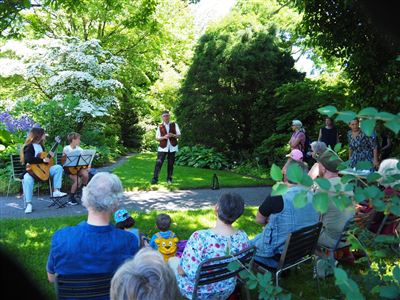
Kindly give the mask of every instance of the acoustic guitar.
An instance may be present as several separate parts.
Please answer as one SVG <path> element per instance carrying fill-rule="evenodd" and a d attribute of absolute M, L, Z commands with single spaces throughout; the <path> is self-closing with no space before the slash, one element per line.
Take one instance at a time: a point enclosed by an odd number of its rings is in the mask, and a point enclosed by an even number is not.
<path fill-rule="evenodd" d="M 26 164 L 26 171 L 33 177 L 38 180 L 42 181 L 46 181 L 49 179 L 50 175 L 50 168 L 54 165 L 54 161 L 51 156 L 50 152 L 54 152 L 57 147 L 61 141 L 61 139 L 58 135 L 55 139 L 55 142 L 49 152 L 43 152 L 40 153 L 36 156 L 42 159 L 46 158 L 50 159 L 48 163 L 30 164 Z"/>
<path fill-rule="evenodd" d="M 65 172 L 72 175 L 77 175 L 81 169 L 86 169 L 90 166 L 77 166 L 73 167 L 64 167 Z M 67 155 L 63 154 L 62 158 L 61 156 L 61 162 L 63 166 L 66 160 Z"/>

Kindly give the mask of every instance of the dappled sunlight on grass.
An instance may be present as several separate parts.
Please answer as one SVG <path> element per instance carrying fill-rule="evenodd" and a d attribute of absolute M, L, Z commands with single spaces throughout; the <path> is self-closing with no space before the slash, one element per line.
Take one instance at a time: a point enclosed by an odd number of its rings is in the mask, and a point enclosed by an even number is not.
<path fill-rule="evenodd" d="M 120 177 L 123 183 L 125 190 L 129 191 L 146 190 L 155 190 L 164 189 L 168 190 L 185 189 L 208 188 L 212 186 L 212 179 L 214 174 L 218 175 L 220 186 L 223 187 L 248 186 L 260 186 L 267 185 L 265 181 L 256 179 L 230 172 L 216 170 L 202 169 L 179 166 L 175 166 L 174 171 L 174 180 L 172 185 L 166 184 L 166 171 L 167 167 L 165 162 L 160 173 L 158 185 L 152 185 L 150 183 L 153 173 L 156 157 L 155 153 L 145 153 L 130 157 L 124 164 L 116 168 L 113 172 Z"/>

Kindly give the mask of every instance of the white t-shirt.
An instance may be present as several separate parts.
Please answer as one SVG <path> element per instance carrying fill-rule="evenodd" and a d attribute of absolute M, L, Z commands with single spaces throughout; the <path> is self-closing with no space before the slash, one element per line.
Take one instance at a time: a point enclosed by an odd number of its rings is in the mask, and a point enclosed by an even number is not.
<path fill-rule="evenodd" d="M 73 149 L 70 145 L 68 145 L 64 147 L 63 152 L 64 154 L 68 155 L 70 152 L 78 150 L 80 151 L 84 150 L 81 147 L 77 146 Z"/>
<path fill-rule="evenodd" d="M 37 155 L 39 154 L 44 151 L 43 150 L 43 149 L 41 145 L 36 143 L 31 144 L 33 145 L 35 153 L 35 157 L 39 156 Z"/>

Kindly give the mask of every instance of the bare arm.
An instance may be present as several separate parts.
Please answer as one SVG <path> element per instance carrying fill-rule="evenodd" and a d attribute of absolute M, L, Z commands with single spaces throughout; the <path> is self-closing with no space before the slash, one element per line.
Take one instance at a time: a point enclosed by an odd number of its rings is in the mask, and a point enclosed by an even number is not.
<path fill-rule="evenodd" d="M 321 141 L 322 131 L 320 128 L 319 132 L 318 141 Z"/>
<path fill-rule="evenodd" d="M 386 146 L 381 149 L 381 150 L 385 150 L 391 147 L 392 145 L 391 140 L 388 136 L 387 138 L 387 142 Z"/>
<path fill-rule="evenodd" d="M 48 281 L 52 283 L 54 283 L 56 278 L 55 275 L 56 274 L 52 274 L 47 272 L 48 277 Z"/>

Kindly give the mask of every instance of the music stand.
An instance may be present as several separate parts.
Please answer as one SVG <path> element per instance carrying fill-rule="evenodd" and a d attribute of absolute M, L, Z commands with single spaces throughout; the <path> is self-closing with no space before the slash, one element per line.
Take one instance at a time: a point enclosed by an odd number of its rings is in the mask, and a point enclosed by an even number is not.
<path fill-rule="evenodd" d="M 76 167 L 80 167 L 84 168 L 90 166 L 94 158 L 96 151 L 94 150 L 75 150 L 70 153 L 66 155 L 66 159 L 63 165 L 63 168 Z M 79 182 L 79 170 L 76 175 L 77 177 L 77 182 Z M 63 207 L 67 204 L 65 203 L 64 203 Z"/>

